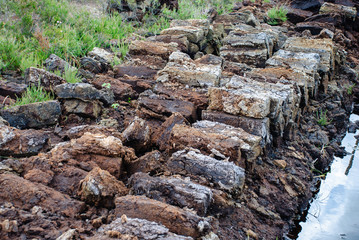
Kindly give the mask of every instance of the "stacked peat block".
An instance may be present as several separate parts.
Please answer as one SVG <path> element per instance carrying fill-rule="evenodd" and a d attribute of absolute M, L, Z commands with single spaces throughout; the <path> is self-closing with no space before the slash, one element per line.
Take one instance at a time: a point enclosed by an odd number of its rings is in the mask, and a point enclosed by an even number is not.
<path fill-rule="evenodd" d="M 267 59 L 273 55 L 273 51 L 277 50 L 282 47 L 283 44 L 287 37 L 283 34 L 283 30 L 278 28 L 269 28 L 264 26 L 255 28 L 246 24 L 238 24 L 222 41 L 223 45 L 220 50 L 220 55 L 227 61 L 231 62 L 244 63 L 250 66 L 255 67 L 264 67 Z"/>
<path fill-rule="evenodd" d="M 202 119 L 207 120 L 218 121 L 222 123 L 229 124 L 235 127 L 239 127 L 251 134 L 261 137 L 261 147 L 271 143 L 273 137 L 277 142 L 291 129 L 299 111 L 302 93 L 297 84 L 289 81 L 278 80 L 274 75 L 271 80 L 258 71 L 265 67 L 267 60 L 273 56 L 275 50 L 280 49 L 287 38 L 283 33 L 286 29 L 264 26 L 251 26 L 243 23 L 236 23 L 235 27 L 223 40 L 223 45 L 220 50 L 220 55 L 224 60 L 224 73 L 221 78 L 220 82 L 220 86 L 209 88 L 209 104 L 208 111 L 202 112 Z M 304 102 L 308 101 L 307 92 L 306 81 L 302 84 L 305 86 L 304 95 Z"/>
<path fill-rule="evenodd" d="M 308 76 L 307 81 L 308 91 L 310 97 L 316 97 L 318 93 L 318 89 L 321 85 L 325 93 L 328 91 L 328 85 L 331 81 L 334 73 L 334 44 L 332 40 L 328 38 L 326 39 L 311 39 L 292 37 L 287 40 L 284 45 L 282 50 L 280 50 L 273 55 L 266 63 L 267 67 L 283 67 L 304 73 Z M 302 88 L 304 83 L 297 82 Z"/>
<path fill-rule="evenodd" d="M 318 66 L 318 72 L 320 76 L 321 84 L 323 87 L 325 94 L 327 91 L 329 82 L 331 81 L 334 75 L 335 64 L 334 57 L 335 55 L 334 44 L 332 40 L 328 38 L 324 39 L 313 39 L 299 38 L 293 37 L 288 39 L 283 47 L 286 51 L 290 51 L 298 53 L 315 53 L 320 56 L 320 60 Z"/>
<path fill-rule="evenodd" d="M 164 36 L 169 36 L 166 38 L 177 36 L 178 38 L 183 37 L 187 38 L 188 44 L 188 48 L 184 52 L 188 53 L 192 57 L 196 56 L 200 56 L 204 54 L 218 54 L 219 36 L 214 34 L 213 28 L 208 20 L 191 19 L 189 20 L 175 20 L 171 22 L 170 28 L 166 29 L 161 32 L 161 36 L 156 39 L 164 39 Z"/>
<path fill-rule="evenodd" d="M 271 137 L 266 135 L 271 135 L 275 138 L 281 138 L 291 123 L 296 117 L 299 111 L 300 100 L 301 94 L 299 88 L 293 88 L 293 84 L 286 85 L 279 82 L 276 83 L 256 81 L 249 78 L 237 76 L 233 76 L 229 83 L 222 87 L 209 89 L 209 98 L 210 102 L 208 110 L 223 112 L 243 118 L 249 119 L 241 122 L 250 122 L 257 124 L 251 131 L 254 134 L 258 134 L 268 141 Z M 267 121 L 269 121 L 270 129 L 264 129 L 261 127 L 268 127 Z M 251 129 L 244 123 L 244 129 Z M 264 142 L 267 144 L 270 142 Z"/>

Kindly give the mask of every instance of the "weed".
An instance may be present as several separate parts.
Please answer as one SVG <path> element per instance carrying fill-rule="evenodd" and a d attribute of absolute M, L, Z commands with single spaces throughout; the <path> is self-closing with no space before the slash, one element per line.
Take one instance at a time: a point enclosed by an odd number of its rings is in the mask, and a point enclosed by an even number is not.
<path fill-rule="evenodd" d="M 264 3 L 270 3 L 272 1 L 270 0 L 263 0 Z"/>
<path fill-rule="evenodd" d="M 119 104 L 117 103 L 115 103 L 110 106 L 114 109 L 118 109 L 119 108 Z"/>
<path fill-rule="evenodd" d="M 313 177 L 315 178 L 325 178 L 327 174 L 328 173 L 323 173 L 323 172 L 315 168 L 312 168 L 311 170 L 313 173 L 320 174 Z"/>
<path fill-rule="evenodd" d="M 62 76 L 68 83 L 77 83 L 82 81 L 78 76 L 78 71 L 77 69 L 72 67 L 68 65 L 67 65 L 64 70 L 64 72 Z"/>
<path fill-rule="evenodd" d="M 111 63 L 112 67 L 117 66 L 115 65 L 121 64 L 128 52 L 128 44 L 120 43 L 118 47 L 115 47 L 111 46 L 111 49 L 115 56 L 112 62 Z"/>
<path fill-rule="evenodd" d="M 54 99 L 54 98 L 53 94 L 46 92 L 40 84 L 37 86 L 35 86 L 33 85 L 27 88 L 27 90 L 22 94 L 21 98 L 17 98 L 15 103 L 8 107 L 19 106 L 24 105 L 32 103 L 41 102 L 52 100 Z"/>
<path fill-rule="evenodd" d="M 353 91 L 353 89 L 355 86 L 355 84 L 351 85 L 350 85 L 346 87 L 347 89 L 347 93 L 348 95 L 352 95 Z"/>
<path fill-rule="evenodd" d="M 21 70 L 23 74 L 27 68 L 33 67 L 37 67 L 37 66 L 39 63 L 39 61 L 36 55 L 32 52 L 28 54 L 23 56 L 20 63 L 20 70 Z"/>
<path fill-rule="evenodd" d="M 42 51 L 46 52 L 47 51 L 50 49 L 50 44 L 48 38 L 45 36 L 44 35 L 42 31 L 38 30 L 33 34 L 33 35 L 36 40 L 37 40 L 38 44 L 38 45 Z"/>
<path fill-rule="evenodd" d="M 327 110 L 324 111 L 324 113 L 321 109 L 320 112 L 320 113 L 319 115 L 317 111 L 317 123 L 322 126 L 325 126 L 331 123 L 332 120 L 329 121 L 329 120 L 327 116 Z"/>
<path fill-rule="evenodd" d="M 161 16 L 156 18 L 150 15 L 146 14 L 144 18 L 145 23 L 146 23 L 144 27 L 149 34 L 150 32 L 150 35 L 157 35 L 164 29 L 169 28 L 170 24 L 169 20 L 167 17 Z"/>
<path fill-rule="evenodd" d="M 275 7 L 268 10 L 267 15 L 269 19 L 267 22 L 271 25 L 277 25 L 281 23 L 286 21 L 287 19 L 287 17 L 286 16 L 288 12 L 289 11 L 282 6 L 280 7 Z"/>
<path fill-rule="evenodd" d="M 110 89 L 111 88 L 111 84 L 109 83 L 103 83 L 102 86 L 104 88 Z"/>
<path fill-rule="evenodd" d="M 21 48 L 20 44 L 17 42 L 15 38 L 11 36 L 4 35 L 0 37 L 0 70 L 5 69 L 15 70 L 19 68 L 21 61 L 21 57 L 19 54 L 19 52 Z"/>
<path fill-rule="evenodd" d="M 68 64 L 67 64 L 64 69 L 63 71 L 57 70 L 54 71 L 54 74 L 63 78 L 69 83 L 78 83 L 82 81 L 82 80 L 78 75 L 78 70 L 76 68 L 72 67 Z"/>
<path fill-rule="evenodd" d="M 131 99 L 132 101 L 131 97 L 128 97 L 128 98 L 127 102 L 130 103 L 131 103 Z"/>
<path fill-rule="evenodd" d="M 219 15 L 231 12 L 234 4 L 237 0 L 179 0 L 178 2 L 179 6 L 178 11 L 170 10 L 166 8 L 162 9 L 162 14 L 170 19 L 206 19 L 208 12 L 212 7 L 216 9 Z"/>
<path fill-rule="evenodd" d="M 116 56 L 115 56 L 111 63 L 112 68 L 113 67 L 122 63 L 122 60 Z"/>

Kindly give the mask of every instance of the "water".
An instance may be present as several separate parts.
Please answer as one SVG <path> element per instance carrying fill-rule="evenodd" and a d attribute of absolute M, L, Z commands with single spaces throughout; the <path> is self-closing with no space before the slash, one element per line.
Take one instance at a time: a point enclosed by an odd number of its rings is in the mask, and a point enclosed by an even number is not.
<path fill-rule="evenodd" d="M 354 137 L 359 131 L 355 134 L 347 133 L 341 144 L 349 154 L 343 158 L 335 158 L 331 166 L 331 171 L 327 175 L 326 179 L 322 181 L 319 192 L 311 204 L 306 221 L 301 223 L 302 230 L 299 234 L 298 240 L 340 240 L 344 239 L 351 240 L 359 240 L 359 155 L 358 140 Z M 349 120 L 353 121 L 359 120 L 359 116 L 353 114 Z"/>

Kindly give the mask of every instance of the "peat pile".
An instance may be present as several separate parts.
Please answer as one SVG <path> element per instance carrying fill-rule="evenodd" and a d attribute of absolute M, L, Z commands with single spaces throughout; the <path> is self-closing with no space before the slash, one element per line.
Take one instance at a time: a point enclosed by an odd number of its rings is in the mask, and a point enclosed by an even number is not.
<path fill-rule="evenodd" d="M 203 239 L 274 239 L 288 233 L 295 217 L 305 209 L 312 196 L 313 187 L 318 179 L 315 174 L 326 170 L 335 154 L 344 154 L 339 146 L 342 134 L 346 130 L 348 115 L 352 110 L 352 100 L 359 91 L 352 85 L 357 82 L 356 59 L 350 50 L 348 63 L 346 49 L 350 43 L 353 49 L 358 46 L 356 41 L 339 40 L 348 31 L 323 27 L 319 32 L 306 30 L 290 23 L 280 26 L 271 26 L 263 22 L 263 11 L 255 4 L 245 2 L 244 6 L 238 5 L 235 12 L 208 20 L 174 20 L 160 35 L 130 42 L 128 61 L 112 68 L 110 64 L 115 55 L 108 50 L 96 48 L 81 60 L 80 72 L 85 80 L 81 83 L 70 84 L 48 71 L 56 69 L 63 70 L 66 63 L 53 54 L 46 62 L 47 69 L 29 68 L 22 80 L 4 76 L 6 81 L 0 83 L 0 92 L 5 103 L 25 91 L 27 86 L 39 84 L 56 95 L 57 100 L 1 109 L 0 150 L 0 213 L 1 239 Z M 340 11 L 337 18 L 354 24 L 356 14 L 348 15 L 344 7 L 334 4 Z"/>

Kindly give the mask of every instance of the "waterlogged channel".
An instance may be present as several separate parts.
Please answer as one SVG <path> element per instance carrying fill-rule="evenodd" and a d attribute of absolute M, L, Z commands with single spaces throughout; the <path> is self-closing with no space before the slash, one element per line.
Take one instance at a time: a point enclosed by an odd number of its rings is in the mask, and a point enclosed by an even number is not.
<path fill-rule="evenodd" d="M 349 154 L 343 158 L 336 157 L 331 166 L 331 170 L 321 184 L 320 190 L 311 204 L 306 220 L 300 224 L 302 229 L 297 240 L 335 240 L 340 239 L 355 240 L 359 240 L 359 153 L 358 144 L 359 140 L 354 137 L 359 131 L 355 134 L 347 133 L 341 144 Z M 352 122 L 359 120 L 359 115 L 352 115 L 350 119 Z"/>

